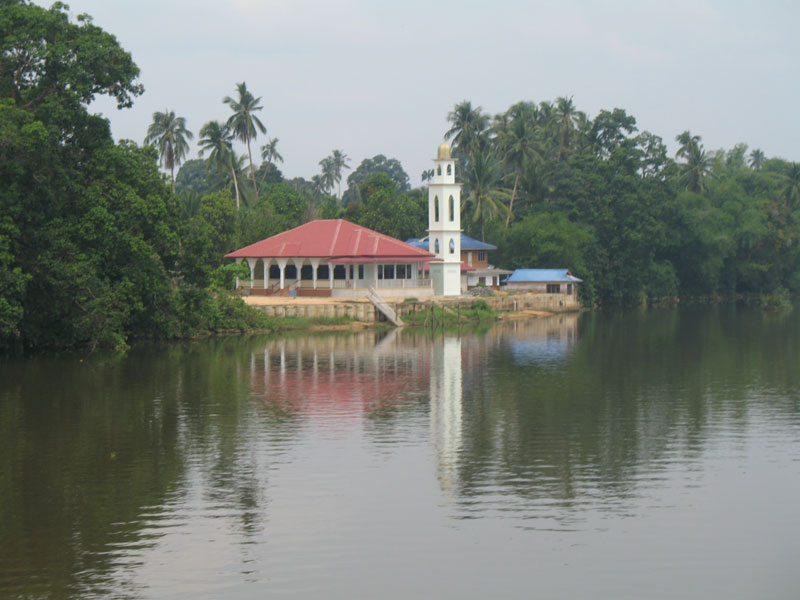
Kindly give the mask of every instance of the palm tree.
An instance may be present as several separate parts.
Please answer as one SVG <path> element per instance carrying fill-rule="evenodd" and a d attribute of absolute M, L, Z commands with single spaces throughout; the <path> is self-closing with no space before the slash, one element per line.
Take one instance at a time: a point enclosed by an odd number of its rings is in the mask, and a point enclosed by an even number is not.
<path fill-rule="evenodd" d="M 489 124 L 489 116 L 483 113 L 481 107 L 472 108 L 471 102 L 465 100 L 459 104 L 455 105 L 454 110 L 447 117 L 451 124 L 451 128 L 445 133 L 445 139 L 452 142 L 454 155 L 463 159 L 471 158 L 476 150 L 482 150 L 484 143 L 484 136 Z"/>
<path fill-rule="evenodd" d="M 333 165 L 335 180 L 338 186 L 338 196 L 341 198 L 340 182 L 342 177 L 342 169 L 351 169 L 347 162 L 348 156 L 338 149 L 334 149 L 330 158 L 331 158 Z"/>
<path fill-rule="evenodd" d="M 170 171 L 173 193 L 175 193 L 175 182 L 174 169 L 184 158 L 188 150 L 188 140 L 193 138 L 193 133 L 186 128 L 186 120 L 182 117 L 176 117 L 174 111 L 166 111 L 162 112 L 154 112 L 152 116 L 153 121 L 148 128 L 144 144 L 154 144 L 158 150 L 162 165 Z"/>
<path fill-rule="evenodd" d="M 252 155 L 250 141 L 256 138 L 258 131 L 265 134 L 267 129 L 254 113 L 263 109 L 259 104 L 261 97 L 255 98 L 247 88 L 245 82 L 236 84 L 238 96 L 237 100 L 228 96 L 223 99 L 223 103 L 228 104 L 233 112 L 227 123 L 236 138 L 244 142 L 247 147 L 251 174 L 256 198 L 258 197 L 258 192 Z"/>
<path fill-rule="evenodd" d="M 209 154 L 207 163 L 215 168 L 221 172 L 230 170 L 231 179 L 235 189 L 236 205 L 238 210 L 240 206 L 240 195 L 234 155 L 232 148 L 233 135 L 229 128 L 217 121 L 212 121 L 205 124 L 201 130 L 199 142 L 200 148 L 199 154 L 201 158 L 207 150 Z"/>
<path fill-rule="evenodd" d="M 788 171 L 785 176 L 787 180 L 784 192 L 786 205 L 793 209 L 800 203 L 800 164 L 796 163 L 792 163 Z"/>
<path fill-rule="evenodd" d="M 766 159 L 765 154 L 759 149 L 754 149 L 750 154 L 750 159 L 749 164 L 752 168 L 756 170 L 760 170 L 764 163 Z"/>
<path fill-rule="evenodd" d="M 432 180 L 432 179 L 434 175 L 434 169 L 426 169 L 428 170 L 423 170 L 421 176 L 421 180 L 424 184 L 424 182 Z"/>
<path fill-rule="evenodd" d="M 472 221 L 476 223 L 480 222 L 482 241 L 485 241 L 485 223 L 487 219 L 491 219 L 508 214 L 509 210 L 502 201 L 508 197 L 508 193 L 500 184 L 500 173 L 497 167 L 498 163 L 491 152 L 476 150 L 465 171 L 470 193 L 463 201 L 463 207 L 472 213 Z"/>
<path fill-rule="evenodd" d="M 336 173 L 335 164 L 332 157 L 325 157 L 318 163 L 322 167 L 321 176 L 321 184 L 326 193 L 330 193 L 336 182 Z"/>
<path fill-rule="evenodd" d="M 572 98 L 560 97 L 556 99 L 556 104 L 554 112 L 556 132 L 559 146 L 557 160 L 561 160 L 564 152 L 569 145 L 573 133 L 581 119 L 581 113 L 575 109 Z"/>
<path fill-rule="evenodd" d="M 262 147 L 262 159 L 270 164 L 274 164 L 275 161 L 283 163 L 283 157 L 277 150 L 277 144 L 279 140 L 278 138 L 271 138 L 269 142 Z"/>
<path fill-rule="evenodd" d="M 686 162 L 682 166 L 682 178 L 686 185 L 686 189 L 690 191 L 701 193 L 705 191 L 705 179 L 710 169 L 713 158 L 713 154 L 706 153 L 700 142 L 700 136 L 694 136 L 687 130 L 676 136 L 676 140 L 682 145 L 676 153 L 676 158 L 685 158 Z"/>
<path fill-rule="evenodd" d="M 505 227 L 508 228 L 513 211 L 513 207 L 517 192 L 520 179 L 528 167 L 535 161 L 541 160 L 541 154 L 537 146 L 534 125 L 533 114 L 530 107 L 520 103 L 520 105 L 515 105 L 509 112 L 508 118 L 503 119 L 504 126 L 497 135 L 498 147 L 503 156 L 502 161 L 514 174 L 514 182 L 509 204 Z"/>

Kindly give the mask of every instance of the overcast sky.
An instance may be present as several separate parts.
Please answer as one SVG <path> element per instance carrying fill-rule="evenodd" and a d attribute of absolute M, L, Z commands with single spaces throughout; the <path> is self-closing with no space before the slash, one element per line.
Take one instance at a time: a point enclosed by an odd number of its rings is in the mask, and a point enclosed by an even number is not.
<path fill-rule="evenodd" d="M 196 135 L 206 121 L 227 119 L 230 111 L 221 98 L 235 94 L 235 83 L 244 81 L 265 107 L 259 115 L 286 161 L 280 167 L 286 177 L 310 177 L 319 172 L 318 162 L 336 147 L 346 152 L 354 169 L 363 159 L 380 153 L 399 159 L 416 187 L 448 128 L 447 114 L 457 102 L 468 100 L 493 115 L 521 100 L 538 102 L 571 95 L 577 108 L 593 118 L 600 109 L 622 108 L 635 117 L 639 128 L 660 135 L 675 151 L 674 137 L 687 128 L 701 137 L 707 149 L 728 148 L 741 141 L 767 154 L 800 161 L 798 102 L 800 87 L 800 1 L 713 0 L 539 1 L 510 0 L 449 2 L 340 0 L 67 0 L 73 16 L 88 12 L 96 24 L 115 35 L 141 69 L 140 81 L 146 90 L 131 109 L 117 111 L 110 102 L 98 101 L 91 106 L 111 119 L 114 136 L 142 142 L 153 111 L 174 110 Z M 188 158 L 197 157 L 194 145 Z M 258 148 L 267 137 L 258 136 Z"/>

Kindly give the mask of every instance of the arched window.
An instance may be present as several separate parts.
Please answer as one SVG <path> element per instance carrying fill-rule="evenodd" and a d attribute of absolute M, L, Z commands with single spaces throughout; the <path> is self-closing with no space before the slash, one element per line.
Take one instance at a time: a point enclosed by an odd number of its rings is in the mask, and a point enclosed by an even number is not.
<path fill-rule="evenodd" d="M 441 165 L 438 165 L 437 168 L 437 175 L 440 176 L 442 175 L 442 172 Z"/>
<path fill-rule="evenodd" d="M 440 247 L 439 244 L 439 240 L 437 239 L 436 238 L 434 248 L 435 246 L 435 254 L 439 254 Z"/>
<path fill-rule="evenodd" d="M 449 219 L 452 223 L 454 220 L 454 198 L 451 194 L 449 197 Z"/>
<path fill-rule="evenodd" d="M 449 243 L 449 250 L 450 254 L 454 254 L 455 250 L 455 244 L 453 239 L 451 239 Z"/>
<path fill-rule="evenodd" d="M 447 166 L 446 172 L 449 177 L 452 173 L 452 167 L 450 163 L 448 163 Z"/>
<path fill-rule="evenodd" d="M 439 203 L 438 196 L 434 196 L 434 220 L 435 222 L 439 222 Z"/>

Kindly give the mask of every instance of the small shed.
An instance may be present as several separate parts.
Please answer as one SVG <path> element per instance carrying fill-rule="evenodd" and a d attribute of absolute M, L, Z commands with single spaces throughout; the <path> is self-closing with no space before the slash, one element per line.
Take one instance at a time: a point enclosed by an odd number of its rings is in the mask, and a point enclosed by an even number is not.
<path fill-rule="evenodd" d="M 540 293 L 559 294 L 564 294 L 571 297 L 577 298 L 578 285 L 583 281 L 572 275 L 568 269 L 517 269 L 503 282 L 506 290 L 511 291 L 528 291 Z"/>

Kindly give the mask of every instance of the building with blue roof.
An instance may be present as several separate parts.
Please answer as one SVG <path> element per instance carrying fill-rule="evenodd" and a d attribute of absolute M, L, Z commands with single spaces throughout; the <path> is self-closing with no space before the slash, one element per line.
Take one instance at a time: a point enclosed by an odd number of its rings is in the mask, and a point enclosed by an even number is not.
<path fill-rule="evenodd" d="M 511 274 L 511 270 L 499 269 L 489 264 L 489 251 L 498 249 L 495 245 L 473 239 L 462 232 L 460 236 L 461 248 L 461 269 L 462 291 L 466 291 L 481 284 L 498 290 L 503 276 Z M 409 238 L 406 242 L 421 249 L 429 251 L 429 237 L 425 236 L 421 238 Z"/>
<path fill-rule="evenodd" d="M 516 269 L 503 283 L 508 291 L 527 291 L 540 293 L 563 294 L 577 299 L 578 286 L 583 280 L 572 275 L 568 269 Z"/>

